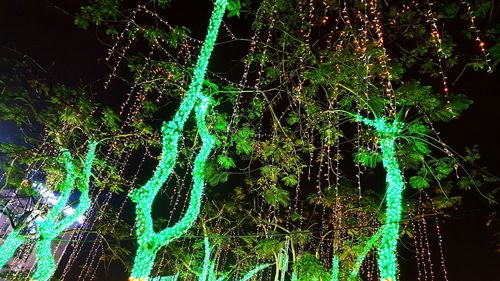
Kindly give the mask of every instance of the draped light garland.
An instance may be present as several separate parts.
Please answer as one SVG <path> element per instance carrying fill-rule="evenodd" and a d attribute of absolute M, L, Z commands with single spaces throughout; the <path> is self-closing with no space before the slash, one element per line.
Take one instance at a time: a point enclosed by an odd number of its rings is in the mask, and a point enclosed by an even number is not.
<path fill-rule="evenodd" d="M 380 275 L 380 280 L 385 281 L 397 281 L 397 241 L 399 237 L 399 232 L 402 208 L 402 193 L 405 187 L 403 177 L 397 161 L 395 142 L 397 136 L 402 130 L 403 124 L 396 119 L 391 123 L 387 122 L 384 118 L 369 119 L 358 115 L 355 119 L 375 129 L 382 155 L 383 166 L 386 171 L 386 181 L 387 185 L 386 198 L 386 212 L 384 225 L 382 227 L 381 241 L 378 250 L 378 264 Z"/>
<path fill-rule="evenodd" d="M 340 272 L 339 261 L 339 257 L 336 255 L 335 255 L 332 260 L 331 278 L 331 281 L 338 281 L 339 279 Z"/>
<path fill-rule="evenodd" d="M 214 144 L 215 140 L 206 127 L 205 118 L 209 104 L 209 98 L 202 93 L 202 87 L 208 64 L 217 36 L 220 25 L 227 6 L 228 0 L 217 0 L 210 21 L 207 35 L 196 64 L 193 77 L 186 96 L 179 107 L 172 120 L 162 126 L 162 148 L 161 159 L 153 175 L 146 184 L 132 192 L 130 196 L 132 200 L 136 205 L 136 231 L 138 246 L 131 274 L 129 280 L 148 280 L 158 250 L 184 234 L 193 224 L 199 214 L 204 187 L 204 171 L 205 163 Z M 196 104 L 195 117 L 197 125 L 197 129 L 202 141 L 202 146 L 194 161 L 192 175 L 194 184 L 190 194 L 189 205 L 185 214 L 175 225 L 166 228 L 159 232 L 153 231 L 153 220 L 151 214 L 151 210 L 154 199 L 161 188 L 168 178 L 172 171 L 178 155 L 178 144 L 186 121 Z"/>
<path fill-rule="evenodd" d="M 18 248 L 23 244 L 26 238 L 25 236 L 20 234 L 20 228 L 16 229 L 14 229 L 7 237 L 3 244 L 0 247 L 0 270 L 4 266 L 15 253 Z"/>
<path fill-rule="evenodd" d="M 367 241 L 363 248 L 361 252 L 356 259 L 356 260 L 355 264 L 351 271 L 348 280 L 349 281 L 357 280 L 356 279 L 359 273 L 359 271 L 368 253 L 376 246 L 379 241 L 382 234 L 382 230 L 379 230 Z"/>
<path fill-rule="evenodd" d="M 380 239 L 383 230 L 379 230 L 369 239 L 363 247 L 362 251 L 357 257 L 354 265 L 350 272 L 349 276 L 347 280 L 350 281 L 357 280 L 358 275 L 361 267 L 367 255 L 377 244 Z M 340 274 L 340 265 L 339 258 L 336 254 L 332 260 L 331 281 L 338 281 Z"/>
<path fill-rule="evenodd" d="M 49 280 L 55 270 L 55 263 L 51 251 L 51 245 L 52 241 L 81 217 L 86 212 L 90 205 L 89 190 L 89 182 L 92 165 L 95 157 L 95 153 L 97 142 L 90 142 L 88 150 L 84 162 L 82 175 L 78 177 L 73 163 L 73 159 L 69 151 L 63 150 L 62 159 L 65 170 L 65 174 L 64 179 L 60 187 L 62 194 L 58 197 L 57 201 L 45 219 L 36 221 L 37 228 L 38 228 L 36 248 L 38 265 L 32 280 L 41 281 Z M 21 234 L 22 227 L 18 227 L 11 232 L 0 248 L 0 268 L 2 268 L 15 253 L 18 248 L 25 242 L 26 236 Z M 73 190 L 74 182 L 78 179 L 77 187 L 81 194 L 78 207 L 74 211 L 59 219 L 67 208 L 67 202 Z"/>
<path fill-rule="evenodd" d="M 39 237 L 36 244 L 37 267 L 32 280 L 39 281 L 45 281 L 49 280 L 55 271 L 56 265 L 51 252 L 51 247 L 52 241 L 75 222 L 87 211 L 90 206 L 89 188 L 92 165 L 95 158 L 95 153 L 97 142 L 90 142 L 89 147 L 84 161 L 82 174 L 78 178 L 77 183 L 77 187 L 80 192 L 80 196 L 79 203 L 73 214 L 67 216 L 59 219 L 65 208 L 68 200 L 73 190 L 73 183 L 77 177 L 74 170 L 73 160 L 70 154 L 67 150 L 63 152 L 66 171 L 66 178 L 63 185 L 62 193 L 58 201 L 50 211 L 45 219 L 37 222 L 39 233 Z"/>

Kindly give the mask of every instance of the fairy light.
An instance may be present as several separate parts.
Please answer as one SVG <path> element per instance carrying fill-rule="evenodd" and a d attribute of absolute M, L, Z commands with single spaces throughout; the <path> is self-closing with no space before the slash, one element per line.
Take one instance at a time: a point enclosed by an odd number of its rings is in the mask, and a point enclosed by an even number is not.
<path fill-rule="evenodd" d="M 378 261 L 381 281 L 397 281 L 397 241 L 399 237 L 399 232 L 402 208 L 402 192 L 405 186 L 403 177 L 397 161 L 395 142 L 397 135 L 402 131 L 402 123 L 396 120 L 389 124 L 384 118 L 368 119 L 358 115 L 356 119 L 364 124 L 374 128 L 379 139 L 379 146 L 382 152 L 383 165 L 386 172 L 387 193 L 386 194 L 386 209 L 385 222 L 382 228 L 381 242 L 378 251 Z"/>
<path fill-rule="evenodd" d="M 19 234 L 21 229 L 14 229 L 7 237 L 0 247 L 0 270 L 15 253 L 17 249 L 21 246 L 25 239 L 25 236 Z M 33 157 L 36 158 L 40 155 L 42 155 L 47 152 L 50 148 L 47 144 L 48 144 L 48 131 L 44 129 L 41 145 L 33 150 Z M 45 161 L 45 157 L 41 162 L 39 167 L 33 167 L 34 163 L 29 163 L 27 167 L 28 171 L 24 179 L 27 183 L 35 175 L 31 172 L 39 170 L 46 160 Z M 15 189 L 13 195 L 15 198 L 19 189 Z M 36 208 L 39 203 L 37 202 L 34 208 Z M 7 204 L 3 207 L 7 209 Z"/>
<path fill-rule="evenodd" d="M 145 93 L 137 93 L 134 104 L 130 106 L 129 113 L 125 121 L 120 130 L 121 131 L 128 125 L 129 125 L 139 111 L 143 102 L 146 97 Z M 170 29 L 173 29 L 168 23 L 164 21 L 155 13 L 150 11 L 144 6 L 139 6 L 137 10 L 145 13 L 145 14 L 153 17 L 158 20 L 165 25 Z M 134 92 L 136 87 L 138 86 L 137 80 L 133 85 L 131 89 L 126 102 L 121 106 L 120 114 L 123 114 L 125 110 L 125 107 L 128 103 L 130 99 L 130 95 Z M 153 53 L 153 48 L 151 48 L 151 52 L 146 58 L 146 62 L 142 69 L 139 73 L 140 77 L 137 79 L 141 79 L 146 65 L 150 65 L 150 60 Z M 92 264 L 94 260 L 97 255 L 89 255 L 85 263 L 86 268 L 93 268 Z M 97 238 L 93 244 L 91 252 L 93 252 L 97 250 L 101 238 Z M 79 277 L 79 281 L 81 279 L 86 280 L 87 278 L 88 272 L 85 273 L 82 271 Z M 108 194 L 104 200 L 104 204 L 107 205 L 112 195 L 109 191 Z M 129 152 L 121 162 L 126 163 L 131 155 Z M 125 165 L 118 163 L 121 168 L 118 172 L 122 175 Z M 118 218 L 123 208 L 123 203 L 116 215 L 117 219 Z M 97 216 L 96 221 L 99 219 L 103 212 L 101 210 Z M 157 39 L 155 42 L 158 46 L 160 44 Z M 188 37 L 188 40 L 195 41 L 194 39 Z M 164 42 L 164 40 L 160 38 L 160 41 Z M 116 142 L 112 145 L 116 147 Z M 141 30 L 145 30 L 139 26 Z M 187 47 L 187 44 L 182 45 Z M 175 56 L 169 55 L 173 58 Z M 98 259 L 98 263 L 100 262 Z"/>
<path fill-rule="evenodd" d="M 145 95 L 140 94 L 136 95 L 134 104 L 130 107 L 129 112 L 125 121 L 118 132 L 123 132 L 124 128 L 131 123 L 132 120 L 140 109 L 139 100 L 144 100 Z M 112 164 L 118 168 L 117 173 L 119 175 L 123 175 L 126 164 L 133 152 L 128 150 L 122 158 L 116 160 L 112 160 Z M 81 244 L 77 244 L 72 252 L 64 270 L 62 276 L 63 280 L 68 273 L 81 250 L 82 249 Z M 97 255 L 95 254 L 89 254 L 86 258 L 83 268 L 79 275 L 78 280 L 82 279 L 87 280 L 88 271 L 85 270 L 88 268 L 96 269 L 92 265 Z M 94 222 L 99 221 L 105 210 L 113 194 L 113 191 L 108 191 L 105 195 L 94 221 L 89 223 L 91 228 Z M 122 105 L 120 111 L 120 116 L 124 113 L 126 105 L 130 102 L 132 94 L 134 93 L 139 85 L 136 81 L 131 87 L 129 92 L 128 92 L 126 101 Z M 139 79 L 141 79 L 144 71 L 149 62 L 154 50 L 151 50 L 148 56 L 144 57 L 146 62 L 143 67 L 139 72 Z M 105 157 L 109 159 L 113 151 L 115 151 L 118 145 L 118 141 L 114 141 L 108 150 Z M 92 244 L 90 252 L 94 253 L 101 244 L 99 242 L 103 239 L 99 236 Z M 88 235 L 87 231 L 80 233 L 75 233 L 77 240 L 84 241 Z M 116 214 L 116 222 L 118 219 L 125 202 L 123 202 L 119 210 Z M 102 174 L 103 170 L 101 170 L 96 177 L 99 178 Z M 104 179 L 104 184 L 110 180 L 108 179 Z M 104 122 L 101 127 L 104 125 Z"/>
<path fill-rule="evenodd" d="M 383 232 L 383 228 L 382 228 L 373 235 L 366 243 L 363 248 L 361 252 L 356 259 L 355 264 L 352 269 L 349 276 L 348 281 L 352 281 L 357 279 L 359 272 L 360 269 L 367 255 L 377 244 L 378 243 Z"/>
<path fill-rule="evenodd" d="M 425 260 L 423 264 L 422 265 L 422 261 L 421 252 L 418 250 L 422 247 L 420 247 L 420 242 L 418 238 L 420 236 L 419 234 L 419 230 L 416 226 L 413 219 L 409 221 L 414 232 L 413 241 L 414 239 L 415 252 L 415 256 L 417 268 L 417 281 L 421 281 L 423 275 L 425 279 L 426 278 L 425 269 Z M 412 217 L 413 213 L 409 212 L 409 216 Z"/>
<path fill-rule="evenodd" d="M 59 215 L 63 209 L 66 202 L 69 197 L 72 187 L 76 177 L 73 164 L 71 154 L 67 151 L 63 151 L 63 161 L 66 172 L 64 181 L 61 185 L 62 191 L 69 190 L 68 194 L 62 193 L 60 200 L 65 202 L 60 203 L 59 202 L 51 209 L 58 212 Z M 4 265 L 21 245 L 25 239 L 19 233 L 20 229 L 15 229 L 9 236 L 6 240 L 2 247 L 1 261 L 0 265 Z M 5 244 L 5 250 L 3 247 Z"/>
<path fill-rule="evenodd" d="M 396 101 L 395 103 L 396 96 L 395 96 L 391 80 L 392 80 L 392 75 L 390 69 L 390 59 L 388 55 L 387 56 L 387 51 L 384 45 L 384 36 L 381 21 L 382 16 L 379 8 L 378 7 L 378 0 L 369 0 L 370 2 L 369 10 L 373 17 L 372 21 L 375 28 L 375 32 L 377 36 L 377 46 L 382 49 L 382 54 L 378 58 L 383 70 L 381 77 L 385 83 L 385 89 L 386 95 L 390 100 L 389 108 L 389 112 L 392 116 L 396 116 Z"/>
<path fill-rule="evenodd" d="M 65 208 L 73 189 L 73 184 L 77 177 L 72 162 L 72 158 L 70 154 L 67 150 L 63 152 L 63 159 L 66 170 L 66 177 L 62 187 L 62 193 L 60 199 L 53 207 L 45 219 L 37 222 L 40 236 L 36 244 L 36 253 L 38 264 L 35 272 L 33 276 L 33 280 L 40 281 L 45 281 L 49 280 L 55 271 L 55 262 L 51 252 L 51 245 L 53 240 L 69 227 L 81 216 L 85 213 L 90 206 L 89 189 L 91 169 L 95 156 L 95 150 L 98 142 L 91 142 L 86 155 L 83 167 L 82 175 L 78 178 L 77 187 L 81 194 L 79 203 L 74 213 L 59 220 L 58 218 Z"/>
<path fill-rule="evenodd" d="M 430 280 L 434 280 L 434 272 L 433 265 L 431 257 L 431 251 L 428 237 L 427 224 L 425 217 L 423 213 L 422 198 L 422 191 L 420 194 L 418 212 L 419 210 L 419 215 L 421 218 L 419 222 L 416 222 L 421 226 L 422 240 L 423 238 L 425 244 L 422 244 L 425 246 L 422 250 L 424 254 L 427 258 L 427 260 L 429 267 Z"/>
<path fill-rule="evenodd" d="M 172 120 L 162 126 L 162 157 L 153 175 L 144 186 L 133 191 L 130 196 L 136 206 L 136 231 L 139 247 L 136 254 L 132 271 L 129 280 L 148 280 L 156 255 L 159 249 L 185 233 L 192 225 L 199 214 L 204 186 L 204 168 L 206 160 L 215 142 L 214 138 L 210 134 L 204 122 L 210 99 L 201 93 L 202 87 L 208 64 L 215 42 L 220 25 L 227 6 L 227 0 L 218 0 L 215 4 L 215 8 L 210 21 L 208 32 L 195 68 L 194 75 L 186 96 Z M 164 183 L 170 175 L 175 164 L 178 152 L 178 142 L 181 137 L 184 124 L 197 101 L 195 117 L 197 124 L 197 129 L 203 143 L 198 155 L 196 156 L 192 173 L 194 183 L 191 191 L 188 209 L 183 217 L 178 223 L 159 232 L 153 231 L 153 221 L 151 215 L 152 206 L 154 199 Z"/>
<path fill-rule="evenodd" d="M 260 272 L 268 267 L 269 267 L 270 264 L 262 264 L 257 266 L 251 270 L 246 274 L 244 276 L 240 281 L 246 281 L 250 280 L 259 272 Z"/>
<path fill-rule="evenodd" d="M 0 269 L 2 268 L 15 253 L 18 248 L 22 245 L 26 238 L 26 237 L 20 234 L 20 229 L 14 229 L 7 237 L 6 239 L 0 247 Z"/>
<path fill-rule="evenodd" d="M 428 7 L 426 14 L 427 19 L 431 26 L 431 37 L 437 51 L 437 57 L 439 69 L 439 72 L 442 77 L 443 90 L 446 98 L 448 97 L 449 90 L 448 83 L 448 79 L 444 71 L 443 62 L 442 57 L 446 58 L 448 55 L 444 52 L 442 42 L 441 35 L 440 35 L 437 23 L 437 19 L 432 9 L 434 4 L 430 1 L 427 1 Z M 417 5 L 417 3 L 414 4 Z"/>
<path fill-rule="evenodd" d="M 136 95 L 134 104 L 130 106 L 128 115 L 120 130 L 121 133 L 127 125 L 129 125 L 141 108 L 141 106 L 146 97 L 145 93 L 140 93 Z M 139 85 L 137 80 L 142 78 L 146 66 L 150 64 L 151 57 L 154 49 L 152 47 L 149 54 L 146 58 L 146 62 L 143 67 L 139 72 L 139 77 L 133 85 L 128 95 L 127 101 L 121 106 L 120 114 L 123 114 L 125 110 L 125 106 L 129 103 L 131 96 Z M 89 272 L 85 272 L 85 268 L 96 268 L 92 265 L 97 255 L 88 255 L 84 268 L 81 272 L 79 279 L 86 280 Z M 170 25 L 159 17 L 156 13 L 150 11 L 144 6 L 139 6 L 137 10 L 155 18 L 155 19 L 166 25 L 168 29 L 173 29 Z M 118 162 L 116 162 L 119 168 L 118 173 L 123 175 L 125 164 L 130 157 L 131 153 L 126 153 L 125 158 Z M 93 243 L 91 252 L 96 251 L 100 244 L 101 238 L 97 238 Z M 112 196 L 112 192 L 108 192 L 104 199 L 103 208 L 107 205 Z M 123 202 L 116 215 L 117 220 L 120 215 L 124 205 Z M 101 210 L 97 215 L 95 221 L 98 221 L 103 213 Z M 198 43 L 198 41 L 192 38 L 188 38 L 188 41 L 197 41 L 194 43 Z M 112 148 L 117 146 L 117 142 L 113 142 Z M 65 267 L 65 273 L 67 273 L 69 266 Z M 158 40 L 154 41 L 160 48 Z M 136 27 L 143 31 L 145 30 L 139 26 Z M 174 58 L 175 57 L 167 53 L 170 57 Z M 165 42 L 163 39 L 159 38 L 160 41 Z M 186 43 L 181 46 L 188 46 Z M 110 149 L 108 154 L 114 149 Z M 71 261 L 71 264 L 74 260 L 74 257 Z M 137 25 L 135 21 L 133 25 Z M 133 186 L 133 182 L 129 185 Z M 77 256 L 72 253 L 75 258 Z"/>
<path fill-rule="evenodd" d="M 126 107 L 131 100 L 131 97 L 133 93 L 141 91 L 142 88 L 137 81 L 143 78 L 143 74 L 151 59 L 154 49 L 151 48 L 149 55 L 145 57 L 145 63 L 139 72 L 138 77 L 131 87 L 126 100 L 122 105 L 120 111 L 120 115 L 123 115 Z M 134 118 L 141 108 L 142 104 L 147 95 L 143 93 L 139 93 L 135 96 L 135 100 L 128 110 L 128 113 L 125 121 L 118 132 L 123 132 L 126 127 L 132 122 Z M 129 160 L 133 152 L 129 151 L 118 160 L 112 160 L 112 164 L 117 167 L 117 174 L 123 175 L 126 164 Z M 77 244 L 72 252 L 68 262 L 63 272 L 62 276 L 63 280 L 82 248 L 80 244 Z M 94 222 L 89 222 L 91 225 L 97 221 L 99 221 L 113 194 L 110 190 L 105 196 L 95 218 Z M 87 256 L 84 267 L 79 276 L 78 280 L 82 279 L 87 280 L 87 276 L 89 272 L 85 272 L 85 268 L 97 268 L 92 265 L 97 255 L 93 254 Z M 108 149 L 106 157 L 110 158 L 112 152 L 115 151 L 118 145 L 118 141 L 114 141 L 111 145 L 110 149 Z M 100 245 L 101 237 L 98 237 L 92 244 L 91 253 L 94 253 Z M 89 233 L 75 232 L 76 238 L 75 240 L 84 240 Z M 139 6 L 135 11 L 142 11 L 151 16 L 151 13 L 144 6 Z M 116 214 L 116 220 L 117 222 L 125 203 L 124 200 Z M 140 30 L 144 30 L 133 21 L 136 13 L 134 12 L 129 22 L 137 26 Z M 163 23 L 170 29 L 173 28 L 167 24 L 169 23 L 159 20 Z M 123 32 L 125 32 L 131 27 L 128 24 Z M 100 177 L 103 171 L 101 170 L 96 177 Z M 135 181 L 135 178 L 130 183 L 131 187 Z M 104 182 L 108 181 L 110 179 L 104 179 Z M 153 16 L 158 17 L 155 13 Z M 111 227 L 115 227 L 113 223 Z M 113 48 L 111 52 L 112 54 L 114 49 Z M 128 48 L 128 44 L 125 48 Z"/>
<path fill-rule="evenodd" d="M 163 145 L 162 158 L 154 175 L 143 187 L 134 191 L 130 196 L 137 206 L 136 233 L 138 237 L 139 248 L 138 248 L 131 275 L 130 280 L 136 280 L 147 279 L 152 268 L 157 251 L 163 246 L 168 244 L 175 239 L 183 235 L 192 225 L 199 214 L 204 186 L 204 176 L 203 172 L 206 160 L 214 144 L 215 140 L 209 133 L 204 120 L 209 101 L 208 97 L 200 94 L 193 97 L 199 99 L 199 103 L 196 107 L 196 114 L 197 128 L 203 143 L 199 153 L 196 157 L 192 173 L 194 182 L 190 197 L 188 208 L 183 218 L 173 226 L 165 229 L 160 232 L 154 232 L 151 214 L 151 209 L 154 198 L 173 168 L 177 154 L 177 144 L 181 131 L 174 126 L 187 119 L 187 113 L 183 121 L 181 115 L 176 114 L 173 120 L 166 124 L 162 127 L 163 139 Z"/>
<path fill-rule="evenodd" d="M 339 274 L 340 270 L 339 265 L 339 257 L 335 255 L 332 260 L 331 280 L 332 281 L 338 281 L 339 279 Z"/>
<path fill-rule="evenodd" d="M 475 17 L 470 4 L 468 1 L 463 0 L 462 3 L 466 7 L 467 11 L 470 21 L 470 27 L 476 35 L 475 41 L 477 42 L 478 46 L 483 54 L 484 59 L 487 67 L 487 72 L 490 73 L 493 71 L 491 64 L 491 60 L 489 51 L 487 50 L 485 41 L 482 40 L 480 36 L 480 31 L 477 27 L 475 23 Z"/>

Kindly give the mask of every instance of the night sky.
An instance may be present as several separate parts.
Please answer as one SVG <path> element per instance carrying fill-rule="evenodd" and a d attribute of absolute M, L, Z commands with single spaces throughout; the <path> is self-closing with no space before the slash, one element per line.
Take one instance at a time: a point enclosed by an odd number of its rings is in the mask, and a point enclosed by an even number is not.
<path fill-rule="evenodd" d="M 71 14 L 76 12 L 83 1 L 3 0 L 0 4 L 0 56 L 29 56 L 47 70 L 47 77 L 54 81 L 75 87 L 81 85 L 93 84 L 101 100 L 113 106 L 121 93 L 102 92 L 102 80 L 109 73 L 109 68 L 103 62 L 107 49 L 99 40 L 101 35 L 92 28 L 86 31 L 75 28 Z M 494 209 L 475 192 L 468 192 L 463 205 L 454 216 L 444 219 L 443 228 L 445 257 L 450 280 L 460 280 L 489 281 L 500 280 L 500 254 L 494 253 L 493 227 L 485 225 L 487 215 Z M 498 70 L 492 75 L 466 70 L 461 80 L 451 87 L 452 91 L 467 94 L 475 103 L 458 120 L 439 126 L 443 140 L 462 153 L 464 147 L 478 144 L 482 158 L 479 163 L 495 175 L 500 177 L 500 75 Z M 193 30 L 196 37 L 202 38 L 205 31 L 210 9 L 207 1 L 176 0 L 169 14 L 169 21 L 185 25 Z M 0 123 L 0 142 L 8 141 L 15 130 L 11 125 Z M 211 68 L 223 68 L 230 62 L 220 54 L 215 53 Z M 402 269 L 415 267 L 413 260 L 402 260 Z M 196 2 L 198 9 L 190 9 L 190 2 Z M 452 83 L 456 77 L 450 76 L 449 79 Z M 189 17 L 185 16 L 189 9 Z M 457 46 L 458 52 L 462 46 Z"/>

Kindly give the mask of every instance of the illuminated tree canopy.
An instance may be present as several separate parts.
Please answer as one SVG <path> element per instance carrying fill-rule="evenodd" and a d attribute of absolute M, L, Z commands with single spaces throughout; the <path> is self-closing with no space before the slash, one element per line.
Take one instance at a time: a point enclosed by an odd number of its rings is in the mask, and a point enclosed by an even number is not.
<path fill-rule="evenodd" d="M 489 91 L 500 60 L 500 4 L 486 0 L 470 1 L 454 0 L 432 1 L 233 0 L 193 1 L 166 0 L 129 2 L 113 0 L 99 0 L 56 9 L 72 19 L 81 34 L 90 34 L 105 49 L 94 62 L 88 62 L 99 81 L 72 83 L 52 79 L 50 69 L 16 50 L 8 50 L 9 56 L 0 61 L 0 119 L 17 139 L 0 143 L 0 264 L 0 280 L 161 280 L 238 281 L 453 280 L 460 270 L 449 253 L 447 226 L 458 208 L 480 204 L 490 225 L 496 225 L 494 206 L 498 203 L 498 176 L 483 166 L 476 143 L 485 141 L 462 132 L 460 139 L 453 133 L 473 111 L 480 91 Z M 83 64 L 74 75 L 87 75 Z"/>

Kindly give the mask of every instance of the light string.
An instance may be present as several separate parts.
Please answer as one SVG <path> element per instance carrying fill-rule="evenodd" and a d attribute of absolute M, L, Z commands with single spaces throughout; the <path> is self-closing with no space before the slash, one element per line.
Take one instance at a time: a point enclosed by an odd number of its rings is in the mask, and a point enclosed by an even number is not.
<path fill-rule="evenodd" d="M 38 233 L 36 233 L 36 248 L 38 265 L 32 280 L 41 281 L 49 280 L 55 270 L 55 262 L 51 252 L 51 247 L 52 241 L 81 217 L 87 210 L 90 205 L 90 199 L 88 195 L 89 179 L 97 144 L 96 142 L 90 142 L 88 151 L 84 162 L 82 174 L 78 175 L 75 170 L 71 154 L 66 150 L 63 151 L 63 162 L 65 169 L 64 181 L 60 186 L 62 193 L 58 200 L 49 212 L 46 218 L 37 220 Z M 17 249 L 23 244 L 27 237 L 26 235 L 20 235 L 21 226 L 11 232 L 0 248 L 0 269 L 14 255 Z M 77 187 L 81 194 L 78 206 L 74 209 L 72 213 L 65 212 L 68 209 L 66 204 L 73 190 L 73 183 L 78 180 Z M 58 219 L 63 213 L 67 216 Z"/>
<path fill-rule="evenodd" d="M 491 64 L 491 60 L 489 51 L 487 50 L 486 43 L 481 39 L 480 35 L 480 31 L 476 26 L 475 21 L 475 17 L 470 4 L 467 0 L 462 0 L 461 3 L 466 6 L 468 17 L 469 15 L 470 22 L 470 26 L 476 36 L 475 40 L 477 43 L 483 55 L 487 69 L 488 74 L 493 72 L 493 70 Z"/>
<path fill-rule="evenodd" d="M 195 68 L 193 78 L 186 95 L 172 120 L 162 126 L 162 154 L 161 159 L 153 175 L 146 184 L 130 193 L 130 197 L 136 205 L 136 229 L 137 241 L 139 245 L 129 280 L 148 280 L 158 250 L 184 234 L 192 225 L 199 214 L 204 186 L 204 171 L 205 162 L 215 142 L 214 137 L 210 135 L 205 123 L 205 117 L 209 103 L 209 98 L 202 93 L 202 87 L 209 61 L 228 1 L 224 0 L 216 0 L 214 11 L 210 20 L 208 32 Z M 154 199 L 164 183 L 172 172 L 178 153 L 178 142 L 181 137 L 184 125 L 190 113 L 197 102 L 195 113 L 197 129 L 203 143 L 198 154 L 195 159 L 192 173 L 193 177 L 193 187 L 191 191 L 188 209 L 178 223 L 159 232 L 153 231 L 153 221 L 151 215 L 151 210 Z"/>
<path fill-rule="evenodd" d="M 146 95 L 145 93 L 137 93 L 134 104 L 130 106 L 129 114 L 127 114 L 125 122 L 121 127 L 120 132 L 122 132 L 128 124 L 129 125 L 141 108 L 142 103 L 145 99 Z M 133 23 L 136 29 L 141 31 L 145 31 L 145 29 L 141 27 L 134 21 L 135 13 L 137 11 L 142 11 L 146 14 L 154 17 L 167 26 L 171 31 L 172 27 L 168 23 L 159 18 L 157 14 L 150 11 L 144 6 L 138 6 L 122 33 L 124 34 L 130 27 L 129 23 Z M 91 268 L 94 273 L 97 267 L 92 265 L 97 254 L 92 254 L 87 256 L 85 263 L 84 269 L 82 270 L 78 280 L 87 280 L 89 272 L 85 268 Z M 142 88 L 137 81 L 132 84 L 126 100 L 122 105 L 120 111 L 120 115 L 124 114 L 125 108 L 131 99 L 131 95 L 135 92 L 137 87 Z M 69 261 L 63 272 L 63 279 L 68 272 L 77 255 L 80 253 L 81 247 L 77 247 L 77 249 L 73 250 Z M 99 221 L 102 215 L 112 196 L 112 192 L 110 190 L 104 199 L 104 202 L 97 215 L 94 221 Z M 128 151 L 123 160 L 118 162 L 115 159 L 114 164 L 118 164 L 119 169 L 117 174 L 122 175 L 127 162 L 131 155 L 131 151 Z M 144 70 L 150 63 L 154 50 L 155 49 L 151 48 L 149 55 L 145 57 L 146 62 L 140 71 L 137 80 L 142 78 Z M 100 242 L 102 237 L 99 237 L 92 246 L 91 252 L 94 253 L 101 245 L 96 242 Z M 125 203 L 125 200 L 121 205 L 116 213 L 116 220 L 117 222 Z M 85 240 L 88 234 L 84 233 L 76 233 L 81 239 L 78 240 Z M 112 148 L 108 150 L 108 157 L 117 144 L 116 140 L 112 145 Z M 116 47 L 110 50 L 108 59 L 114 51 L 115 52 Z M 160 44 L 156 38 L 154 38 L 154 42 L 161 48 Z M 136 177 L 130 182 L 130 187 L 134 184 Z M 129 45 L 133 42 L 129 41 L 125 48 L 129 48 Z M 188 40 L 198 42 L 198 41 L 192 38 L 188 38 Z M 140 164 L 142 164 L 145 158 L 146 154 L 145 154 Z M 114 228 L 115 223 L 112 223 L 111 227 Z M 167 53 L 173 59 L 175 57 Z M 102 261 L 97 259 L 98 264 Z M 117 45 L 120 40 L 119 38 L 118 41 L 115 45 Z M 160 40 L 164 42 L 164 40 L 160 38 Z M 183 47 L 188 46 L 183 44 Z M 157 100 L 161 97 L 161 94 Z"/>
<path fill-rule="evenodd" d="M 7 261 L 14 255 L 16 251 L 22 244 L 25 240 L 25 236 L 20 235 L 21 227 L 18 226 L 18 228 L 13 230 L 8 236 L 4 243 L 0 248 L 0 268 L 4 266 Z M 63 151 L 63 161 L 66 171 L 64 180 L 61 186 L 61 190 L 71 189 L 76 177 L 74 169 L 73 163 L 71 163 L 72 159 L 70 153 L 67 151 Z M 64 206 L 60 207 L 63 208 Z"/>
<path fill-rule="evenodd" d="M 374 234 L 366 243 L 363 248 L 361 252 L 356 259 L 355 264 L 350 272 L 349 276 L 348 281 L 355 281 L 358 276 L 361 267 L 365 259 L 368 254 L 378 243 L 383 232 L 383 228 L 382 228 Z"/>
<path fill-rule="evenodd" d="M 397 243 L 399 236 L 399 232 L 402 208 L 402 193 L 405 186 L 403 177 L 397 161 L 395 139 L 402 129 L 402 123 L 395 119 L 391 124 L 383 118 L 376 117 L 374 120 L 360 116 L 356 116 L 357 120 L 375 129 L 377 135 L 379 139 L 379 146 L 382 152 L 382 160 L 386 175 L 387 190 L 386 195 L 386 209 L 385 222 L 382 228 L 382 233 L 381 242 L 378 251 L 378 262 L 381 281 L 396 281 L 398 264 L 397 259 Z"/>
<path fill-rule="evenodd" d="M 46 218 L 42 221 L 37 222 L 40 235 L 36 245 L 36 253 L 38 262 L 36 270 L 33 276 L 33 280 L 38 281 L 45 281 L 49 280 L 55 271 L 55 262 L 51 252 L 51 247 L 52 241 L 75 222 L 81 216 L 87 211 L 91 203 L 89 195 L 90 176 L 93 162 L 95 158 L 95 153 L 97 142 L 93 141 L 88 144 L 88 151 L 85 158 L 83 166 L 82 174 L 77 178 L 72 162 L 71 156 L 68 151 L 63 151 L 65 165 L 67 173 L 66 179 L 63 185 L 63 192 L 58 202 L 50 211 Z M 63 211 L 72 192 L 72 183 L 77 179 L 77 187 L 80 193 L 79 204 L 75 209 L 74 213 L 58 220 L 58 218 Z"/>

